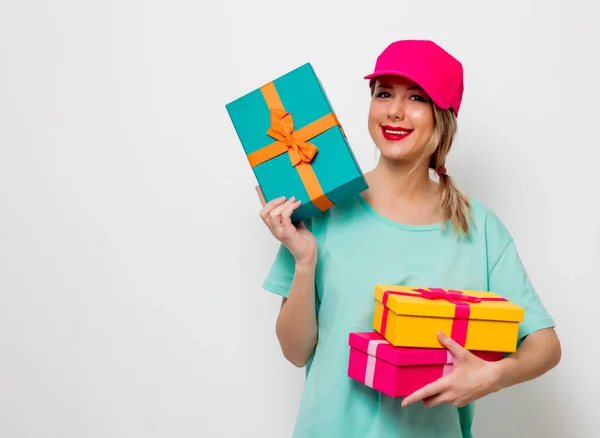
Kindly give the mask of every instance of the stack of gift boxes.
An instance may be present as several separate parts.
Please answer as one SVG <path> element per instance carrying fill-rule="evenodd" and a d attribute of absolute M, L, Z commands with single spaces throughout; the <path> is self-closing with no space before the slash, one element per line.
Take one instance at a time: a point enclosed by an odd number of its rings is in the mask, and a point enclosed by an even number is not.
<path fill-rule="evenodd" d="M 307 63 L 225 105 L 248 160 L 267 202 L 281 196 L 294 197 L 302 202 L 291 218 L 293 223 L 301 222 L 367 189 L 368 185 L 351 149 L 343 129 L 311 64 Z M 491 292 L 447 290 L 434 288 L 375 285 L 373 331 L 349 334 L 348 376 L 376 390 L 393 397 L 405 396 L 450 372 L 453 366 L 453 358 L 438 340 L 438 332 L 443 332 L 477 356 L 487 361 L 495 361 L 516 350 L 519 324 L 525 314 L 523 309 Z"/>
<path fill-rule="evenodd" d="M 391 397 L 404 397 L 449 373 L 453 368 L 453 356 L 439 343 L 438 332 L 442 332 L 479 358 L 488 361 L 497 361 L 516 350 L 517 346 L 519 324 L 524 318 L 524 309 L 491 292 L 383 285 L 375 285 L 375 294 L 372 332 L 350 333 L 349 340 L 350 349 L 348 369 L 349 377 Z"/>

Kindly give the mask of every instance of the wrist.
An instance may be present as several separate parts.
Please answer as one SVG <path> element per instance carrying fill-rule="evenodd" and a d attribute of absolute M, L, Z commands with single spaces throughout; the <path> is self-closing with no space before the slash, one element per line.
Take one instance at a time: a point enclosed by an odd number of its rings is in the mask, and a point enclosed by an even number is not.
<path fill-rule="evenodd" d="M 295 260 L 296 268 L 305 271 L 314 271 L 316 267 L 317 261 L 317 257 L 318 253 L 316 249 L 314 251 L 310 251 L 304 254 L 302 257 L 294 256 Z"/>
<path fill-rule="evenodd" d="M 513 374 L 513 362 L 515 361 L 508 357 L 493 363 L 495 369 L 494 372 L 493 384 L 496 391 L 504 389 L 510 386 L 512 386 L 511 377 Z"/>
<path fill-rule="evenodd" d="M 296 263 L 296 271 L 300 272 L 313 273 L 316 268 L 316 258 L 317 257 L 306 260 L 297 260 Z"/>

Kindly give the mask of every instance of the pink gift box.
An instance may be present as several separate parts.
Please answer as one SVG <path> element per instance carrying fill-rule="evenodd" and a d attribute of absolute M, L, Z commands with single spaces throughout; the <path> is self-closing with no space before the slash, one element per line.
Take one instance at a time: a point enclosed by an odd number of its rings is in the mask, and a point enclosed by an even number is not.
<path fill-rule="evenodd" d="M 445 349 L 433 349 L 394 347 L 377 332 L 363 332 L 361 333 L 351 333 L 349 337 L 350 352 L 348 370 L 349 377 L 391 397 L 404 397 L 442 377 L 453 370 L 453 356 Z M 500 361 L 504 356 L 504 352 L 478 351 L 471 352 L 485 361 Z"/>

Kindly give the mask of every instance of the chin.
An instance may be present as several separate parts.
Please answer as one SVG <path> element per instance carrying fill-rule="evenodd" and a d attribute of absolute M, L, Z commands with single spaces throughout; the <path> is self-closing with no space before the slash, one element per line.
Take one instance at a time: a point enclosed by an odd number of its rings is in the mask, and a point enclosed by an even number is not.
<path fill-rule="evenodd" d="M 408 145 L 394 144 L 385 143 L 377 146 L 382 156 L 390 160 L 405 161 L 411 159 L 409 158 L 415 154 L 411 153 L 411 149 Z"/>

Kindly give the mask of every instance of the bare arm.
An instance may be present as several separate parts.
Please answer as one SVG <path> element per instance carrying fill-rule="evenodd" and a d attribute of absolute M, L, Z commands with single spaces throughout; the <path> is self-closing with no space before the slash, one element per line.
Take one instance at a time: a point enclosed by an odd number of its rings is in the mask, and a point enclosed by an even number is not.
<path fill-rule="evenodd" d="M 293 364 L 298 367 L 304 367 L 312 355 L 316 345 L 318 329 L 315 305 L 315 291 L 314 287 L 315 267 L 311 265 L 302 265 L 296 264 L 294 279 L 287 299 L 283 299 L 282 304 L 276 324 L 276 331 L 284 356 Z"/>
<path fill-rule="evenodd" d="M 276 323 L 276 333 L 284 355 L 291 363 L 299 367 L 305 366 L 314 351 L 317 340 L 317 322 L 315 304 L 315 274 L 318 251 L 317 244 L 315 237 L 302 223 L 295 225 L 291 223 L 291 216 L 294 210 L 301 204 L 292 197 L 286 201 L 282 198 L 276 199 L 267 203 L 258 185 L 257 192 L 262 205 L 260 215 L 274 237 L 282 243 L 290 251 L 295 261 L 295 271 L 294 276 L 287 299 L 283 299 L 279 314 Z"/>
<path fill-rule="evenodd" d="M 527 336 L 515 353 L 507 357 L 498 363 L 499 368 L 498 387 L 505 388 L 534 379 L 544 374 L 556 366 L 560 362 L 561 356 L 561 346 L 554 329 L 549 328 L 534 332 Z"/>

